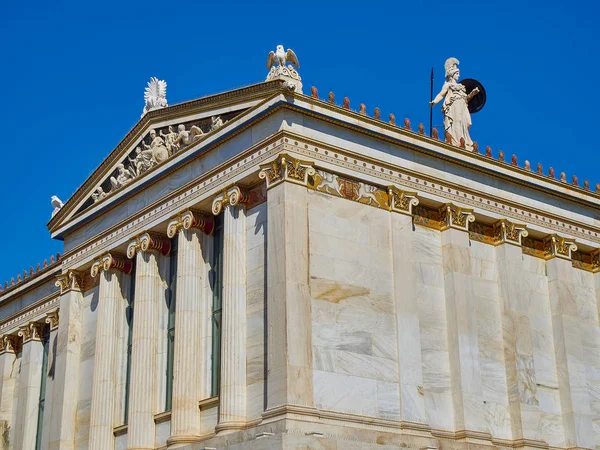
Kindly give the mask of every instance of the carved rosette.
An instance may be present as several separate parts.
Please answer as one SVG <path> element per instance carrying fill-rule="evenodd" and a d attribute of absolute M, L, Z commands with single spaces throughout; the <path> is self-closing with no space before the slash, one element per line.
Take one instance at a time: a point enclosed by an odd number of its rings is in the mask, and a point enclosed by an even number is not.
<path fill-rule="evenodd" d="M 170 239 L 160 234 L 152 232 L 146 232 L 136 237 L 129 243 L 127 249 L 127 258 L 133 259 L 138 251 L 142 251 L 155 250 L 166 256 L 170 253 L 171 247 Z"/>
<path fill-rule="evenodd" d="M 239 204 L 243 204 L 247 202 L 248 198 L 247 192 L 243 189 L 237 186 L 232 186 L 224 189 L 222 193 L 217 196 L 214 200 L 212 206 L 212 213 L 215 215 L 219 215 L 225 206 L 229 205 L 231 206 L 235 206 Z"/>
<path fill-rule="evenodd" d="M 36 322 L 32 322 L 20 328 L 17 335 L 23 338 L 23 344 L 33 340 L 40 341 L 43 335 L 43 324 Z"/>
<path fill-rule="evenodd" d="M 111 253 L 108 253 L 95 260 L 91 267 L 90 272 L 91 276 L 94 278 L 102 271 L 106 271 L 113 270 L 120 271 L 126 274 L 130 274 L 132 270 L 133 266 L 132 262 L 130 261 L 123 255 Z"/>
<path fill-rule="evenodd" d="M 12 335 L 5 335 L 0 337 L 0 354 L 5 353 L 18 353 L 19 340 L 18 336 Z"/>
<path fill-rule="evenodd" d="M 472 209 L 465 208 L 461 208 L 451 203 L 448 203 L 439 208 L 440 220 L 441 225 L 439 229 L 444 230 L 452 228 L 468 232 L 469 224 L 470 223 L 475 221 L 475 217 Z"/>
<path fill-rule="evenodd" d="M 59 321 L 59 312 L 58 310 L 54 310 L 54 311 L 46 313 L 46 317 L 45 322 L 49 324 L 50 326 L 50 331 L 54 331 L 54 330 L 58 329 Z"/>
<path fill-rule="evenodd" d="M 417 206 L 419 204 L 419 200 L 417 197 L 415 192 L 407 192 L 400 189 L 394 186 L 388 186 L 388 205 L 390 210 L 399 213 L 408 215 L 412 215 L 412 210 L 413 206 Z"/>
<path fill-rule="evenodd" d="M 564 238 L 556 234 L 547 236 L 543 241 L 544 243 L 544 251 L 546 259 L 551 259 L 555 257 L 570 260 L 572 257 L 572 253 L 578 249 L 574 239 Z"/>
<path fill-rule="evenodd" d="M 522 238 L 527 237 L 529 232 L 526 229 L 526 225 L 516 224 L 505 219 L 501 219 L 493 224 L 494 234 L 494 241 L 495 245 L 499 245 L 505 243 L 513 244 L 518 246 L 522 246 Z"/>
<path fill-rule="evenodd" d="M 259 177 L 266 180 L 267 186 L 267 190 L 275 186 L 284 181 L 288 181 L 299 185 L 308 186 L 308 176 L 314 176 L 316 172 L 311 161 L 307 161 L 299 160 L 285 153 L 281 153 L 277 158 L 270 163 L 260 165 L 261 169 L 259 173 Z"/>
<path fill-rule="evenodd" d="M 56 277 L 57 279 L 55 285 L 60 288 L 61 294 L 62 295 L 72 290 L 81 292 L 83 285 L 83 277 L 81 273 L 72 270 L 68 270 L 68 271 Z"/>
<path fill-rule="evenodd" d="M 215 225 L 213 216 L 205 215 L 200 212 L 192 210 L 189 210 L 179 214 L 169 222 L 167 229 L 167 236 L 171 238 L 175 237 L 179 231 L 183 229 L 188 230 L 191 228 L 197 229 L 208 235 L 212 233 Z"/>

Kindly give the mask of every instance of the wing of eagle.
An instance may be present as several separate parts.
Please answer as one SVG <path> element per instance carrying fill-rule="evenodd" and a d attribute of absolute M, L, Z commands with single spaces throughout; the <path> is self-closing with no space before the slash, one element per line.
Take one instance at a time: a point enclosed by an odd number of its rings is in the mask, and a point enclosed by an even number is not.
<path fill-rule="evenodd" d="M 300 67 L 297 56 L 296 55 L 293 50 L 289 49 L 288 48 L 286 55 L 286 62 L 287 62 L 291 63 L 298 68 L 300 68 Z"/>
<path fill-rule="evenodd" d="M 272 51 L 270 51 L 267 61 L 267 70 L 270 70 L 276 63 L 275 53 Z"/>
<path fill-rule="evenodd" d="M 145 89 L 144 98 L 147 103 L 151 99 L 166 98 L 166 93 L 167 83 L 163 80 L 159 80 L 155 77 L 151 77 L 150 81 Z"/>

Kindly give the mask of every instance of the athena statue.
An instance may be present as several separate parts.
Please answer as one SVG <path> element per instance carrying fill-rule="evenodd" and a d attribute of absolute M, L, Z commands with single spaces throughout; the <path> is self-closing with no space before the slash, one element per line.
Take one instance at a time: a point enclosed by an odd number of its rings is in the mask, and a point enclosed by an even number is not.
<path fill-rule="evenodd" d="M 470 113 L 468 109 L 468 103 L 472 97 L 479 93 L 479 88 L 477 87 L 467 95 L 465 86 L 458 82 L 460 73 L 458 67 L 459 61 L 455 58 L 448 58 L 445 63 L 445 74 L 446 80 L 439 94 L 430 103 L 431 108 L 443 99 L 442 111 L 444 115 L 444 127 L 446 132 L 450 134 L 453 145 L 458 145 L 463 137 L 466 148 L 471 149 L 473 144 L 469 134 L 469 129 L 472 123 Z"/>

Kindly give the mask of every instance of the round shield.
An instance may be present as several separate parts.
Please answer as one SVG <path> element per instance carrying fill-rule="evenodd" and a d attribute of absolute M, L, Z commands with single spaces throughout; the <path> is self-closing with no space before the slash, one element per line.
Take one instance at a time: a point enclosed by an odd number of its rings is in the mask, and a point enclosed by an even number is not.
<path fill-rule="evenodd" d="M 479 92 L 472 97 L 468 104 L 469 113 L 473 114 L 481 110 L 484 106 L 486 102 L 486 92 L 484 88 L 481 83 L 476 80 L 472 79 L 465 79 L 459 82 L 464 85 L 466 89 L 467 94 L 469 94 L 477 87 L 479 88 Z"/>

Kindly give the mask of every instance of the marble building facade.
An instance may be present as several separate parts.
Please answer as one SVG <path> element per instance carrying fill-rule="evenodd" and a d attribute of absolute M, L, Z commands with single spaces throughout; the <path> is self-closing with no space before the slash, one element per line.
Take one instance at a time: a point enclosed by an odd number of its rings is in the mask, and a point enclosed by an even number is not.
<path fill-rule="evenodd" d="M 422 130 L 382 120 L 378 109 L 373 116 L 318 96 L 301 94 L 301 85 L 277 78 L 253 86 L 149 111 L 47 225 L 53 238 L 64 240 L 63 256 L 6 284 L 0 293 L 0 425 L 2 449 L 287 449 L 472 449 L 487 448 L 600 449 L 600 193 L 515 164 L 425 136 Z"/>

